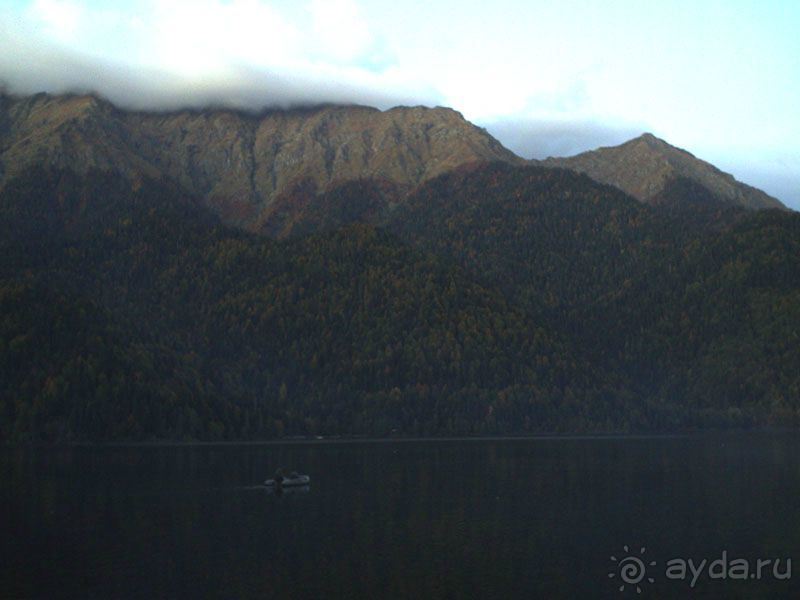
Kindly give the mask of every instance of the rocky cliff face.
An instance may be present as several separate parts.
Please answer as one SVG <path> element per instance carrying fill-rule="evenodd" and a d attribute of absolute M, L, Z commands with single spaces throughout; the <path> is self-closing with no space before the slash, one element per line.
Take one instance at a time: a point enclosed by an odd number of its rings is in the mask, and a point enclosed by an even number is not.
<path fill-rule="evenodd" d="M 0 103 L 0 178 L 6 179 L 28 167 L 43 163 L 80 172 L 97 169 L 117 172 L 132 180 L 142 177 L 167 178 L 203 200 L 229 222 L 252 228 L 269 218 L 271 210 L 286 195 L 323 193 L 346 181 L 369 179 L 388 183 L 401 194 L 442 173 L 467 163 L 491 161 L 523 162 L 483 130 L 467 122 L 458 112 L 445 108 L 400 107 L 385 111 L 359 106 L 330 106 L 304 110 L 276 111 L 258 115 L 222 110 L 157 113 L 124 112 L 93 96 L 51 96 L 43 94 L 27 98 L 2 97 Z"/>
<path fill-rule="evenodd" d="M 0 185 L 29 167 L 45 165 L 85 173 L 93 169 L 121 174 L 134 185 L 144 178 L 172 181 L 208 206 L 230 224 L 281 236 L 312 216 L 311 222 L 332 220 L 316 205 L 324 195 L 346 183 L 369 182 L 369 207 L 354 207 L 377 215 L 379 207 L 392 204 L 428 180 L 459 167 L 493 161 L 563 167 L 583 172 L 596 180 L 616 186 L 644 202 L 658 202 L 689 189 L 709 190 L 700 195 L 751 208 L 784 207 L 779 201 L 648 133 L 617 147 L 603 148 L 568 158 L 524 162 L 487 133 L 448 108 L 400 107 L 385 111 L 359 106 L 330 106 L 255 114 L 224 110 L 182 111 L 166 113 L 126 112 L 94 96 L 53 96 L 41 94 L 22 99 L 0 95 Z M 337 210 L 343 214 L 354 213 L 345 197 Z"/>
<path fill-rule="evenodd" d="M 757 189 L 737 181 L 732 175 L 723 172 L 712 165 L 695 157 L 690 153 L 675 147 L 648 133 L 615 147 L 607 147 L 566 158 L 550 158 L 540 163 L 545 166 L 563 167 L 585 173 L 593 179 L 619 188 L 643 202 L 654 202 L 674 182 L 679 179 L 701 185 L 712 193 L 721 201 L 753 209 L 772 208 L 785 208 L 781 202 Z"/>
<path fill-rule="evenodd" d="M 19 99 L 0 97 L 0 176 L 4 181 L 32 166 L 45 164 L 52 167 L 69 169 L 82 173 L 94 168 L 102 170 L 114 170 L 131 177 L 142 175 L 156 177 L 161 174 L 147 159 L 133 152 L 129 142 L 130 134 L 119 118 L 120 114 L 109 104 L 90 96 L 74 97 L 56 97 L 40 94 L 35 96 Z"/>

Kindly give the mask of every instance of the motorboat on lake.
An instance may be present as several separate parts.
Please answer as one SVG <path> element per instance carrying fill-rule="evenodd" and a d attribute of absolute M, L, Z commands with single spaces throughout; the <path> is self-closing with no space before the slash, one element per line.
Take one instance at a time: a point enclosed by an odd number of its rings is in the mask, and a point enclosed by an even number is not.
<path fill-rule="evenodd" d="M 296 472 L 292 472 L 287 476 L 283 477 L 281 481 L 274 479 L 269 479 L 264 482 L 264 486 L 272 488 L 279 488 L 308 486 L 310 483 L 310 477 L 307 475 L 303 475 Z"/>

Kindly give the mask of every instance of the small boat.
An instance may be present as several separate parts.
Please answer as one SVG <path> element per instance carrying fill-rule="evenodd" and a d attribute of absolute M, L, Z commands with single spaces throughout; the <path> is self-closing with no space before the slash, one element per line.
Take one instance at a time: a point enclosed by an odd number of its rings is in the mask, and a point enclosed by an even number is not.
<path fill-rule="evenodd" d="M 274 479 L 269 479 L 264 482 L 265 487 L 291 487 L 308 486 L 310 483 L 310 477 L 306 475 L 301 475 L 296 472 L 292 472 L 279 483 Z"/>

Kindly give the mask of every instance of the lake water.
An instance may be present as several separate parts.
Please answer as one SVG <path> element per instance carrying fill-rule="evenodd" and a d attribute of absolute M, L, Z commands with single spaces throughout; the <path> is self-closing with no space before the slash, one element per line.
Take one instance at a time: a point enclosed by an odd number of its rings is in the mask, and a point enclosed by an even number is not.
<path fill-rule="evenodd" d="M 47 448 L 0 448 L 0 595 L 6 597 L 67 598 L 573 598 L 798 598 L 800 589 L 800 438 L 796 435 L 729 435 L 656 438 L 599 438 L 376 442 L 320 442 L 250 445 Z M 310 474 L 310 489 L 276 496 L 258 485 L 279 466 Z M 681 580 L 678 561 L 708 562 L 692 584 L 692 570 Z M 798 572 L 787 577 L 785 560 L 794 558 Z M 636 558 L 645 572 L 622 571 Z M 756 573 L 757 559 L 774 561 Z"/>

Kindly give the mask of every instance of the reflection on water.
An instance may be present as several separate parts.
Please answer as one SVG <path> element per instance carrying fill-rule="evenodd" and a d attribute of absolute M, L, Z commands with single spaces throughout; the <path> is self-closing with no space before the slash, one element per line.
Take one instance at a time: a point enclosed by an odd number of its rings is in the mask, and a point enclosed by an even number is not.
<path fill-rule="evenodd" d="M 795 436 L 730 436 L 719 437 L 324 443 L 227 446 L 173 446 L 0 450 L 0 524 L 2 528 L 0 574 L 3 593 L 13 597 L 136 597 L 451 598 L 618 597 L 618 589 L 609 583 L 610 556 L 627 544 L 647 547 L 648 558 L 662 562 L 675 556 L 717 558 L 722 550 L 744 557 L 793 557 L 800 564 L 800 445 Z M 797 597 L 799 575 L 791 582 L 702 582 L 693 592 L 694 597 Z M 312 486 L 272 493 L 260 483 L 280 465 L 312 475 Z M 686 597 L 687 588 L 661 579 L 650 586 L 657 597 Z"/>

